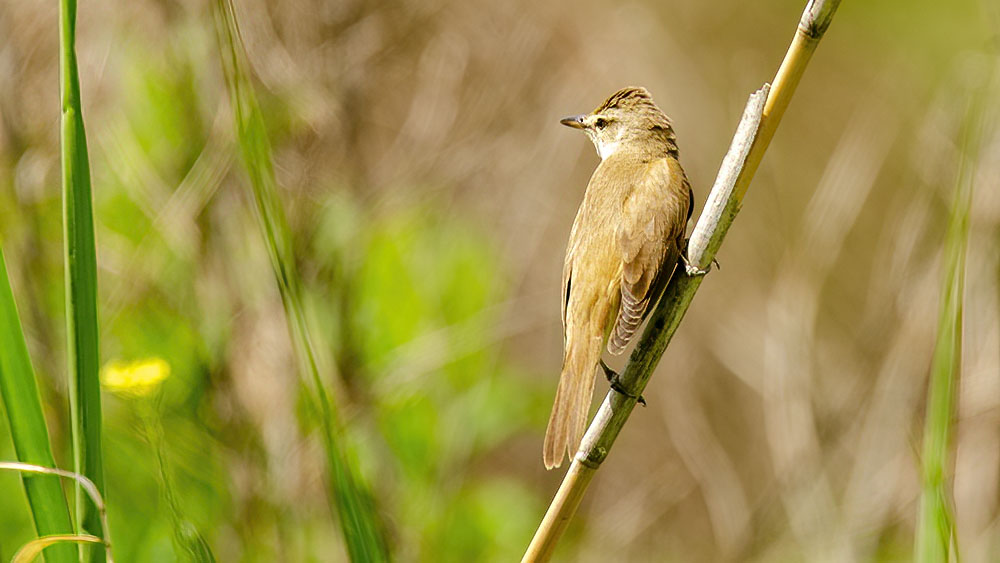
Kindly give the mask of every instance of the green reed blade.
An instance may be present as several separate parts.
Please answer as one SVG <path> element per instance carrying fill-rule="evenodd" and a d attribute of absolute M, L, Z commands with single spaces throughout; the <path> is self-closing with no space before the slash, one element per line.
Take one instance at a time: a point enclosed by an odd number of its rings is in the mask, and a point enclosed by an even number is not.
<path fill-rule="evenodd" d="M 55 467 L 37 385 L 27 349 L 6 269 L 2 251 L 0 249 L 0 390 L 6 409 L 18 461 L 49 467 Z M 53 475 L 46 475 L 21 473 L 21 477 L 32 513 L 38 536 L 72 533 L 73 528 L 68 507 L 59 478 Z M 45 549 L 49 562 L 71 562 L 77 560 L 77 548 L 70 544 L 59 544 Z"/>
<path fill-rule="evenodd" d="M 98 375 L 99 365 L 95 242 L 89 164 L 75 48 L 76 0 L 60 0 L 60 56 L 62 120 L 62 172 L 66 293 L 67 337 L 67 354 L 74 464 L 74 471 L 88 477 L 105 494 L 101 449 L 101 401 Z M 78 485 L 76 489 L 78 531 L 101 535 L 100 519 L 94 507 L 88 501 Z M 93 549 L 91 561 L 104 561 L 104 553 Z"/>
<path fill-rule="evenodd" d="M 273 168 L 271 150 L 262 115 L 249 80 L 238 26 L 231 2 L 219 0 L 218 8 L 219 43 L 237 130 L 238 141 L 246 170 L 249 176 L 258 221 L 270 258 L 282 299 L 291 338 L 297 350 L 305 382 L 321 420 L 332 507 L 339 519 L 347 550 L 352 561 L 385 561 L 390 558 L 371 494 L 360 477 L 356 461 L 348 452 L 335 404 L 331 400 L 318 371 L 300 294 L 301 283 L 294 262 L 290 232 L 279 196 Z"/>
<path fill-rule="evenodd" d="M 978 96 L 978 103 L 970 103 L 963 127 L 962 148 L 954 198 L 952 203 L 943 257 L 944 280 L 942 285 L 937 334 L 931 367 L 922 456 L 922 488 L 915 544 L 915 561 L 923 563 L 949 562 L 952 553 L 958 554 L 958 544 L 955 534 L 951 498 L 950 454 L 955 412 L 955 395 L 961 371 L 963 311 L 966 261 L 970 213 L 978 139 L 982 121 L 982 96 Z"/>

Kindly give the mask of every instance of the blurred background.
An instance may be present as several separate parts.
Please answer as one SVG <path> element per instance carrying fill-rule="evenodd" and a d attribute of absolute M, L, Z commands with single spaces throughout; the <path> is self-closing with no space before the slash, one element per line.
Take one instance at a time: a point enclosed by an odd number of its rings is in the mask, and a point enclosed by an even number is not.
<path fill-rule="evenodd" d="M 541 466 L 541 442 L 560 367 L 559 279 L 568 231 L 598 156 L 585 136 L 557 124 L 561 116 L 588 111 L 625 84 L 646 86 L 673 121 L 699 213 L 749 94 L 774 75 L 805 4 L 802 0 L 743 2 L 535 2 L 238 0 L 236 8 L 271 142 L 320 364 L 400 561 L 509 561 L 519 558 L 563 474 Z M 942 276 L 938 263 L 960 159 L 958 133 L 972 89 L 981 88 L 1000 48 L 1000 7 L 989 0 L 844 2 L 822 42 L 749 191 L 742 212 L 645 394 L 650 407 L 636 411 L 593 483 L 556 557 L 566 561 L 908 561 L 919 492 L 920 437 Z M 172 482 L 177 505 L 222 561 L 338 561 L 346 558 L 324 491 L 324 454 L 308 415 L 286 322 L 238 154 L 209 1 L 81 2 L 77 45 L 94 184 L 103 361 L 161 358 L 171 369 L 154 398 L 142 401 L 108 392 L 104 398 L 107 499 L 118 560 L 176 561 L 164 476 Z M 60 189 L 57 5 L 0 0 L 0 232 L 60 466 L 69 467 Z M 1000 560 L 1000 191 L 1000 140 L 993 101 L 980 116 L 986 132 L 976 164 L 966 295 L 965 344 L 955 455 L 957 532 L 966 562 Z M 0 473 L 0 560 L 34 536 L 18 476 Z M 0 459 L 14 459 L 10 440 L 3 438 Z"/>

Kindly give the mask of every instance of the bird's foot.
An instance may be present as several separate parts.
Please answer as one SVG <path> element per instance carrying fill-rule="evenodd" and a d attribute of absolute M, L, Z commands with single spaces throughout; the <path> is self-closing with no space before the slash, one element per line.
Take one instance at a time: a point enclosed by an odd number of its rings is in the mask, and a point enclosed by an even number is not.
<path fill-rule="evenodd" d="M 638 403 L 645 407 L 646 403 L 645 399 L 640 395 L 638 396 L 628 393 L 622 386 L 620 380 L 620 375 L 608 366 L 602 358 L 600 364 L 609 383 L 611 389 L 629 398 L 635 399 Z"/>
<path fill-rule="evenodd" d="M 686 264 L 685 270 L 687 275 L 691 277 L 702 276 L 706 275 L 710 271 L 707 269 L 701 269 L 697 267 L 690 264 Z"/>
<path fill-rule="evenodd" d="M 713 258 L 712 262 L 707 269 L 701 269 L 696 265 L 691 263 L 686 255 L 687 254 L 681 254 L 681 259 L 685 267 L 686 274 L 691 277 L 699 276 L 703 276 L 710 272 L 711 264 L 715 264 L 719 268 L 719 264 L 717 260 Z"/>

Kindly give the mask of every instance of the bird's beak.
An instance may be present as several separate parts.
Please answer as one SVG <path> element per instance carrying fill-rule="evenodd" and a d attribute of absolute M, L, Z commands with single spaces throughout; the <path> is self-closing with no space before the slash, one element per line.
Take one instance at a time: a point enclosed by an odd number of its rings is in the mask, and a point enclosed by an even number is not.
<path fill-rule="evenodd" d="M 567 126 L 578 129 L 583 129 L 584 127 L 583 120 L 586 114 L 577 115 L 566 117 L 560 120 L 560 123 Z"/>

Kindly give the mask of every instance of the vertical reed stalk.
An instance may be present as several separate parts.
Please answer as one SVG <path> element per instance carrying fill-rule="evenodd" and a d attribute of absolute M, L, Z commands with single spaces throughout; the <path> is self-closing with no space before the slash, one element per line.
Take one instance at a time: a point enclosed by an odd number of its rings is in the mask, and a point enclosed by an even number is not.
<path fill-rule="evenodd" d="M 67 354 L 74 466 L 74 471 L 88 477 L 104 495 L 103 465 L 101 451 L 101 402 L 100 398 L 96 258 L 90 175 L 75 46 L 75 37 L 77 6 L 76 0 L 59 0 L 60 32 L 61 145 L 66 295 Z M 97 512 L 76 485 L 77 530 L 100 534 L 101 526 Z M 104 555 L 101 550 L 92 550 L 92 561 L 104 561 Z"/>

